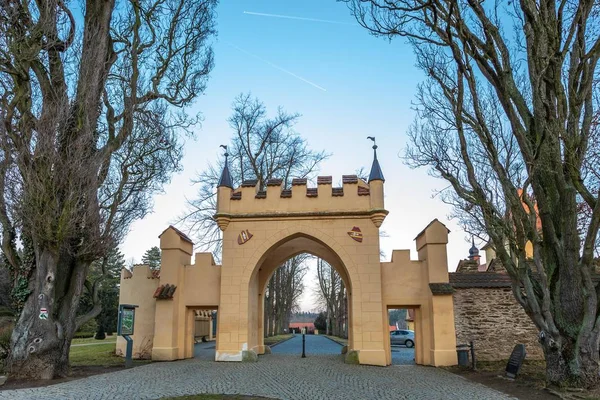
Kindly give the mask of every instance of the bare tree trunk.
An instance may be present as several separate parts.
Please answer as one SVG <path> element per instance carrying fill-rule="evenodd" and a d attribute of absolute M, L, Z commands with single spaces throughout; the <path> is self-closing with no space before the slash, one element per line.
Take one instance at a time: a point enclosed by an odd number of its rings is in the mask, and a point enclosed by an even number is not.
<path fill-rule="evenodd" d="M 69 353 L 72 338 L 82 320 L 76 318 L 78 306 L 84 281 L 86 277 L 89 263 L 82 263 L 67 257 L 57 257 L 48 250 L 37 250 L 36 255 L 36 268 L 34 276 L 35 284 L 29 286 L 35 289 L 28 298 L 18 321 L 13 331 L 12 338 L 13 345 L 8 365 L 11 372 L 11 377 L 27 377 L 37 379 L 49 379 L 67 376 L 69 372 Z M 58 263 L 69 263 L 73 272 L 71 281 L 57 279 Z M 47 310 L 47 316 L 43 313 L 43 309 Z"/>

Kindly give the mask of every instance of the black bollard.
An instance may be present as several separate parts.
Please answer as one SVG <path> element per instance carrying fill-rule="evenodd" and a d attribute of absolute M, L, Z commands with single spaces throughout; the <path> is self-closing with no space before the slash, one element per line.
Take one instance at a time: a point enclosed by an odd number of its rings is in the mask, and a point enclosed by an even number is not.
<path fill-rule="evenodd" d="M 305 335 L 303 332 L 302 337 L 302 354 L 301 358 L 306 358 L 305 351 Z"/>

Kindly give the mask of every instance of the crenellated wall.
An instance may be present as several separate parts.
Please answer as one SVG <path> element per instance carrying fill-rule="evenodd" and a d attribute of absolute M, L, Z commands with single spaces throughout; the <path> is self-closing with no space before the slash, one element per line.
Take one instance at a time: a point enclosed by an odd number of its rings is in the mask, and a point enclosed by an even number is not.
<path fill-rule="evenodd" d="M 133 339 L 133 358 L 150 358 L 153 344 L 155 324 L 155 307 L 156 301 L 153 297 L 153 295 L 159 285 L 159 271 L 154 271 L 147 265 L 136 265 L 131 272 L 126 269 L 121 270 L 120 291 L 119 303 L 137 305 Z M 126 345 L 126 340 L 119 336 L 117 339 L 117 354 L 125 355 Z"/>
<path fill-rule="evenodd" d="M 322 176 L 317 178 L 317 187 L 313 188 L 307 187 L 307 179 L 293 179 L 291 189 L 285 189 L 281 179 L 268 180 L 265 185 L 265 190 L 261 190 L 256 180 L 242 182 L 241 186 L 235 190 L 225 187 L 218 187 L 218 209 L 216 217 L 221 227 L 226 228 L 231 216 L 235 215 L 238 218 L 249 218 L 271 214 L 275 215 L 318 216 L 324 213 L 331 215 L 336 214 L 341 216 L 363 214 L 371 216 L 376 226 L 380 226 L 387 213 L 383 205 L 383 181 L 374 181 L 369 184 L 355 175 L 343 175 L 341 187 L 332 187 L 332 176 Z"/>
<path fill-rule="evenodd" d="M 415 310 L 415 360 L 417 364 L 432 365 L 453 365 L 456 361 L 456 339 L 454 328 L 453 300 L 448 281 L 446 245 L 448 241 L 448 229 L 437 220 L 434 220 L 415 238 L 419 260 L 410 260 L 410 250 L 394 250 L 390 262 L 381 262 L 382 287 L 383 299 L 385 310 L 402 308 Z"/>

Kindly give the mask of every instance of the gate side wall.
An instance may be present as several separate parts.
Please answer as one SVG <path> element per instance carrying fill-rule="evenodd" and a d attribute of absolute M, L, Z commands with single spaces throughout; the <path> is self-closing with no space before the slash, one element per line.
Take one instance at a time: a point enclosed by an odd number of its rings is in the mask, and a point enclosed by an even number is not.
<path fill-rule="evenodd" d="M 133 268 L 132 273 L 125 269 L 121 270 L 120 290 L 119 303 L 137 305 L 133 339 L 133 358 L 150 358 L 154 341 L 155 321 L 155 307 L 156 303 L 153 295 L 159 284 L 159 280 L 147 265 L 138 265 Z M 116 352 L 121 355 L 125 355 L 126 349 L 126 341 L 121 336 L 117 337 Z"/>
<path fill-rule="evenodd" d="M 448 239 L 448 232 L 445 226 L 435 219 L 416 239 L 419 260 L 415 261 L 410 260 L 410 250 L 394 250 L 391 262 L 381 263 L 383 285 L 382 287 L 385 316 L 388 309 L 397 308 L 415 308 L 415 362 L 418 364 L 440 366 L 457 364 L 456 349 L 456 338 L 454 326 L 454 314 L 452 293 L 438 293 L 434 295 L 429 284 L 449 284 L 448 276 L 446 246 Z M 386 342 L 386 350 L 389 355 L 390 344 L 388 335 Z"/>

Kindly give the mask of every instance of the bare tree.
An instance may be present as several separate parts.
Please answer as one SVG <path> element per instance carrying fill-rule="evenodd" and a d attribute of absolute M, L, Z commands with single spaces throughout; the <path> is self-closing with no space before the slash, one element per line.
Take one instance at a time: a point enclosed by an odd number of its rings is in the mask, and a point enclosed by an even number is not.
<path fill-rule="evenodd" d="M 151 206 L 151 198 L 179 167 L 181 148 L 178 137 L 193 127 L 198 117 L 188 117 L 184 109 L 204 90 L 213 59 L 209 41 L 214 34 L 214 11 L 217 0 L 87 0 L 83 2 L 83 18 L 77 18 L 70 4 L 61 0 L 37 1 L 0 1 L 0 203 L 0 217 L 3 253 L 11 269 L 27 283 L 23 309 L 13 332 L 9 368 L 13 375 L 47 379 L 68 374 L 70 342 L 77 327 L 101 312 L 97 304 L 85 315 L 77 317 L 79 301 L 85 287 L 94 293 L 100 285 L 86 283 L 90 264 L 105 255 L 125 234 L 131 221 L 145 215 Z M 16 245 L 18 237 L 31 242 L 33 260 L 21 258 Z"/>
<path fill-rule="evenodd" d="M 343 337 L 347 335 L 346 329 L 347 327 L 347 299 L 345 286 L 341 277 L 335 269 L 328 263 L 321 259 L 317 259 L 317 273 L 318 287 L 315 292 L 316 300 L 318 305 L 326 309 L 326 319 L 327 325 L 326 334 Z"/>
<path fill-rule="evenodd" d="M 307 141 L 292 129 L 299 118 L 299 114 L 290 114 L 279 108 L 275 117 L 268 117 L 265 105 L 249 94 L 241 94 L 234 100 L 229 124 L 234 132 L 231 143 L 228 147 L 230 172 L 235 186 L 246 180 L 256 180 L 260 190 L 264 189 L 267 179 L 282 179 L 287 188 L 293 178 L 313 178 L 317 172 L 320 163 L 330 156 L 323 151 L 317 152 L 308 148 Z M 214 219 L 216 208 L 216 189 L 222 169 L 222 163 L 216 166 L 211 165 L 197 177 L 195 183 L 200 184 L 198 196 L 189 202 L 188 210 L 181 220 L 198 240 L 198 245 L 205 250 L 211 250 L 218 259 L 220 255 L 220 231 Z"/>
<path fill-rule="evenodd" d="M 521 0 L 509 2 L 422 0 L 346 0 L 359 23 L 375 34 L 391 38 L 398 36 L 408 38 L 416 53 L 418 65 L 427 74 L 427 80 L 418 88 L 417 117 L 411 131 L 412 144 L 406 155 L 413 166 L 429 166 L 433 174 L 446 180 L 451 185 L 446 197 L 473 230 L 486 233 L 510 276 L 515 297 L 538 328 L 546 360 L 548 382 L 592 387 L 599 382 L 600 317 L 597 286 L 592 278 L 594 251 L 600 225 L 600 202 L 598 198 L 598 164 L 594 162 L 598 149 L 592 128 L 598 110 L 597 93 L 594 88 L 600 49 L 598 6 L 594 1 L 545 1 Z M 578 226 L 579 205 L 582 200 L 591 211 L 583 226 Z M 528 259 L 526 249 L 529 242 L 533 247 L 533 259 Z"/>
<path fill-rule="evenodd" d="M 299 306 L 298 302 L 305 289 L 303 280 L 307 272 L 306 261 L 313 257 L 307 254 L 302 254 L 289 259 L 277 269 L 269 281 L 265 295 L 265 313 L 264 317 L 265 327 L 264 336 L 270 336 L 284 333 L 289 327 L 292 313 L 298 311 Z"/>

